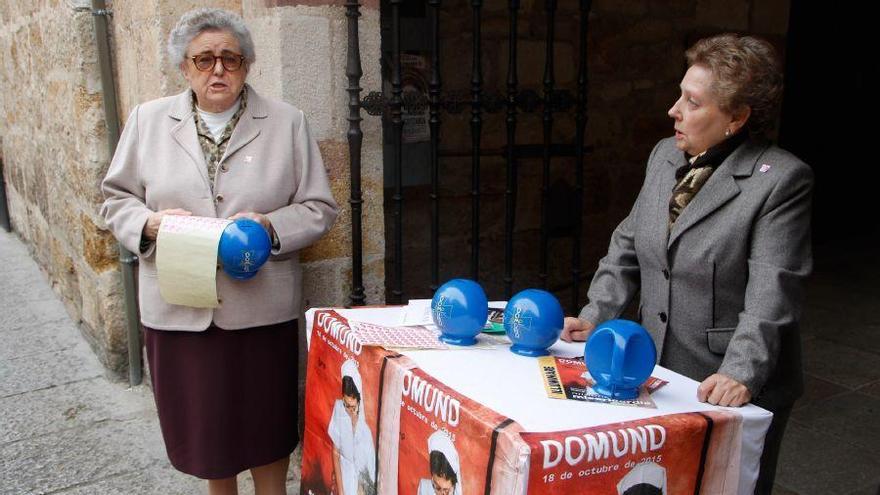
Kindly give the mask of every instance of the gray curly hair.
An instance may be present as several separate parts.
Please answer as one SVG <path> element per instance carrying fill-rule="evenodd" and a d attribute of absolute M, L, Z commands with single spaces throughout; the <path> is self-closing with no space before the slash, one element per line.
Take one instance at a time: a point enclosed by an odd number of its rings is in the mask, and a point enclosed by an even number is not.
<path fill-rule="evenodd" d="M 185 61 L 187 48 L 190 42 L 202 32 L 216 30 L 229 32 L 236 37 L 243 55 L 249 65 L 256 61 L 254 44 L 249 30 L 242 19 L 238 14 L 225 10 L 213 8 L 198 8 L 185 13 L 179 20 L 169 35 L 167 47 L 169 58 L 174 65 L 179 66 Z"/>
<path fill-rule="evenodd" d="M 751 134 L 760 134 L 772 126 L 781 99 L 783 88 L 783 76 L 776 51 L 770 43 L 759 38 L 728 33 L 699 40 L 685 54 L 689 66 L 700 65 L 710 70 L 714 76 L 715 81 L 711 89 L 719 101 L 719 107 L 728 112 L 733 112 L 747 105 L 751 110 L 751 114 L 745 126 Z"/>

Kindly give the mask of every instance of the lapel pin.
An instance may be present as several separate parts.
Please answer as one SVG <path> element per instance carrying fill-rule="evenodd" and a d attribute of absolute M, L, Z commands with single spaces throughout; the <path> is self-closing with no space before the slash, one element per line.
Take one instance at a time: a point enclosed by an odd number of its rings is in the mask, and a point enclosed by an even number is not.
<path fill-rule="evenodd" d="M 766 173 L 771 167 L 771 165 L 765 163 L 761 165 L 760 170 L 761 173 Z"/>
<path fill-rule="evenodd" d="M 252 162 L 252 156 L 248 155 L 244 157 L 244 161 L 245 163 L 249 163 Z"/>

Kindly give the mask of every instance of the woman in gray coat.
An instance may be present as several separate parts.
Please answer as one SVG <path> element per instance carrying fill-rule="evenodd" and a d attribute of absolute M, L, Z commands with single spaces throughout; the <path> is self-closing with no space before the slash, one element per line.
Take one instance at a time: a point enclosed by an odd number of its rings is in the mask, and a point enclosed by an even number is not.
<path fill-rule="evenodd" d="M 562 339 L 583 341 L 598 323 L 619 316 L 636 294 L 640 292 L 639 318 L 657 345 L 660 364 L 701 382 L 697 391 L 698 399 L 713 404 L 736 407 L 751 402 L 775 412 L 765 443 L 756 493 L 770 493 L 780 441 L 791 406 L 803 391 L 798 322 L 801 312 L 803 281 L 811 270 L 810 207 L 813 176 L 810 168 L 797 158 L 760 137 L 771 123 L 782 91 L 782 77 L 775 52 L 767 42 L 752 37 L 727 34 L 701 40 L 686 52 L 688 69 L 680 85 L 682 94 L 667 113 L 674 120 L 675 136 L 659 141 L 649 158 L 645 181 L 630 213 L 614 231 L 607 256 L 601 260 L 588 292 L 589 302 L 577 318 L 566 318 Z"/>

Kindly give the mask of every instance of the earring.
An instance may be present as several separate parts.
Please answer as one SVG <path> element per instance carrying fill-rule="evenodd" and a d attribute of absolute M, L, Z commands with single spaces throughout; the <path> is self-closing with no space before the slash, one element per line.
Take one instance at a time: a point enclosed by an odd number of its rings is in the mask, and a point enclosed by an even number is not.
<path fill-rule="evenodd" d="M 725 132 L 725 137 L 729 137 L 731 133 L 732 132 L 728 129 L 726 129 Z"/>

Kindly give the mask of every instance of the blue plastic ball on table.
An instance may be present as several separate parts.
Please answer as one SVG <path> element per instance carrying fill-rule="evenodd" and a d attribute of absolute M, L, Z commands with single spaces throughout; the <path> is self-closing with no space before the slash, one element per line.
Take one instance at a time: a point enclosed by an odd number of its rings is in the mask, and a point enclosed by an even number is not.
<path fill-rule="evenodd" d="M 262 266 L 268 259 L 271 253 L 271 239 L 265 228 L 256 221 L 245 218 L 241 218 L 231 223 L 226 227 L 221 235 L 218 247 L 218 257 L 223 269 L 230 277 L 240 280 L 246 280 L 254 277 Z"/>
<path fill-rule="evenodd" d="M 526 289 L 514 295 L 507 304 L 504 313 L 503 322 L 507 335 L 513 344 L 510 349 L 514 353 L 525 356 L 534 357 L 549 355 L 548 348 L 557 341 L 562 330 L 564 316 L 562 308 L 556 297 L 546 291 L 538 289 Z"/>
<path fill-rule="evenodd" d="M 476 344 L 476 337 L 482 330 L 488 318 L 488 300 L 481 286 L 472 280 L 464 279 L 452 279 L 438 288 L 432 299 L 431 305 L 433 321 L 441 331 L 440 340 L 450 344 L 464 346 Z"/>
<path fill-rule="evenodd" d="M 656 363 L 656 347 L 648 332 L 639 324 L 628 320 L 616 319 L 607 321 L 597 326 L 585 344 L 584 358 L 587 367 L 595 382 L 593 389 L 599 394 L 615 399 L 625 400 L 637 398 L 640 387 L 650 376 Z"/>

